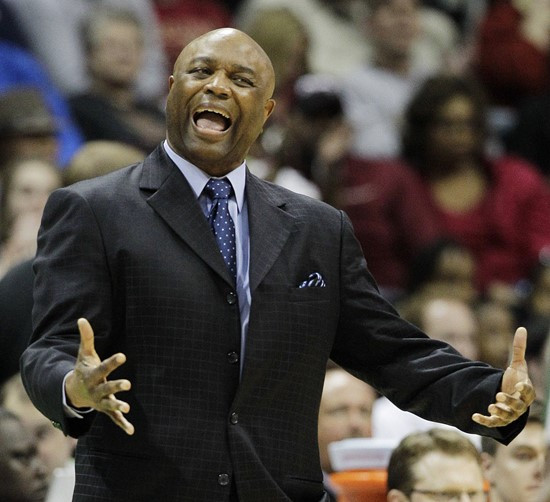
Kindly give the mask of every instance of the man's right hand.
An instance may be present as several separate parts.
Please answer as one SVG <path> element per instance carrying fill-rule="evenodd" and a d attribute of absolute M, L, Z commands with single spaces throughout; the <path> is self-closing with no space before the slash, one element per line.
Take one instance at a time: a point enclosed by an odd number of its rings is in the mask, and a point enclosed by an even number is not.
<path fill-rule="evenodd" d="M 68 376 L 65 382 L 65 392 L 70 405 L 77 408 L 92 408 L 109 416 L 113 421 L 117 425 L 130 435 L 134 434 L 134 426 L 122 415 L 129 412 L 130 408 L 128 403 L 116 399 L 115 393 L 129 390 L 131 386 L 130 381 L 124 379 L 107 381 L 108 375 L 126 361 L 125 355 L 121 353 L 116 354 L 102 361 L 100 359 L 94 348 L 94 334 L 90 324 L 85 318 L 79 318 L 78 324 L 80 335 L 80 346 L 74 370 Z"/>

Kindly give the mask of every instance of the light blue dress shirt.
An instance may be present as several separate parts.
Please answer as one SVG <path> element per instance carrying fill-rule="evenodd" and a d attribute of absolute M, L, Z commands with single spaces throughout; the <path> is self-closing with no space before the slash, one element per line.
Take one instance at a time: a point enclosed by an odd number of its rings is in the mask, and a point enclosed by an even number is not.
<path fill-rule="evenodd" d="M 230 197 L 228 205 L 230 214 L 233 220 L 235 227 L 236 244 L 237 254 L 236 258 L 237 268 L 236 286 L 240 312 L 241 330 L 240 369 L 242 373 L 245 351 L 245 346 L 250 312 L 251 298 L 249 278 L 250 245 L 248 215 L 247 203 L 245 195 L 246 177 L 246 166 L 244 162 L 225 176 L 230 182 L 233 188 L 234 195 Z M 202 192 L 211 177 L 206 173 L 180 156 L 171 148 L 166 139 L 163 145 L 167 154 L 180 170 L 193 190 L 206 217 L 210 214 L 212 203 L 211 199 Z"/>

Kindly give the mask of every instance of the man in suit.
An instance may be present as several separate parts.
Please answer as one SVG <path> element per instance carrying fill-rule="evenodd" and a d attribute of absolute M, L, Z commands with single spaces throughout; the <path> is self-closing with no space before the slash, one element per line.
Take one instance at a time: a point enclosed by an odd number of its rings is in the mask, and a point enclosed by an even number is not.
<path fill-rule="evenodd" d="M 317 416 L 328 357 L 405 408 L 433 420 L 448 421 L 468 431 L 490 435 L 505 443 L 513 439 L 525 422 L 523 414 L 534 397 L 524 358 L 526 331 L 520 328 L 516 334 L 514 360 L 506 373 L 466 359 L 442 342 L 434 341 L 403 320 L 379 294 L 346 215 L 332 207 L 265 182 L 247 172 L 244 158 L 273 109 L 274 70 L 262 49 L 244 33 L 230 28 L 207 33 L 185 47 L 175 66 L 167 103 L 167 139 L 142 163 L 54 192 L 45 209 L 35 262 L 34 335 L 21 360 L 24 383 L 35 405 L 68 434 L 77 437 L 75 501 L 325 501 L 317 441 Z M 210 226 L 222 217 L 225 234 Z"/>

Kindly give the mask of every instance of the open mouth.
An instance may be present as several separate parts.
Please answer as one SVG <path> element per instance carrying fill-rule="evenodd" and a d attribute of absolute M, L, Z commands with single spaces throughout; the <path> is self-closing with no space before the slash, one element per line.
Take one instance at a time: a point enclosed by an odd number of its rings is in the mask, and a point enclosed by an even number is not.
<path fill-rule="evenodd" d="M 193 121 L 198 128 L 206 131 L 223 132 L 229 129 L 231 125 L 231 120 L 229 116 L 222 112 L 206 109 L 200 110 L 194 113 L 193 117 Z"/>

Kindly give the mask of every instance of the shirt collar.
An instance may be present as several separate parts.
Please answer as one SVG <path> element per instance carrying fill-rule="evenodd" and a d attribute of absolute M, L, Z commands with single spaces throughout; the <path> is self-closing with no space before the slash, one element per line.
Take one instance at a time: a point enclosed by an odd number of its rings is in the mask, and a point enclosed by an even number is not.
<path fill-rule="evenodd" d="M 211 177 L 206 173 L 176 153 L 170 146 L 166 139 L 163 144 L 165 150 L 170 159 L 175 163 L 190 185 L 198 199 L 202 193 L 205 186 Z M 246 164 L 244 161 L 241 165 L 223 177 L 228 179 L 232 185 L 239 213 L 241 211 L 244 203 L 244 199 L 246 178 Z"/>

